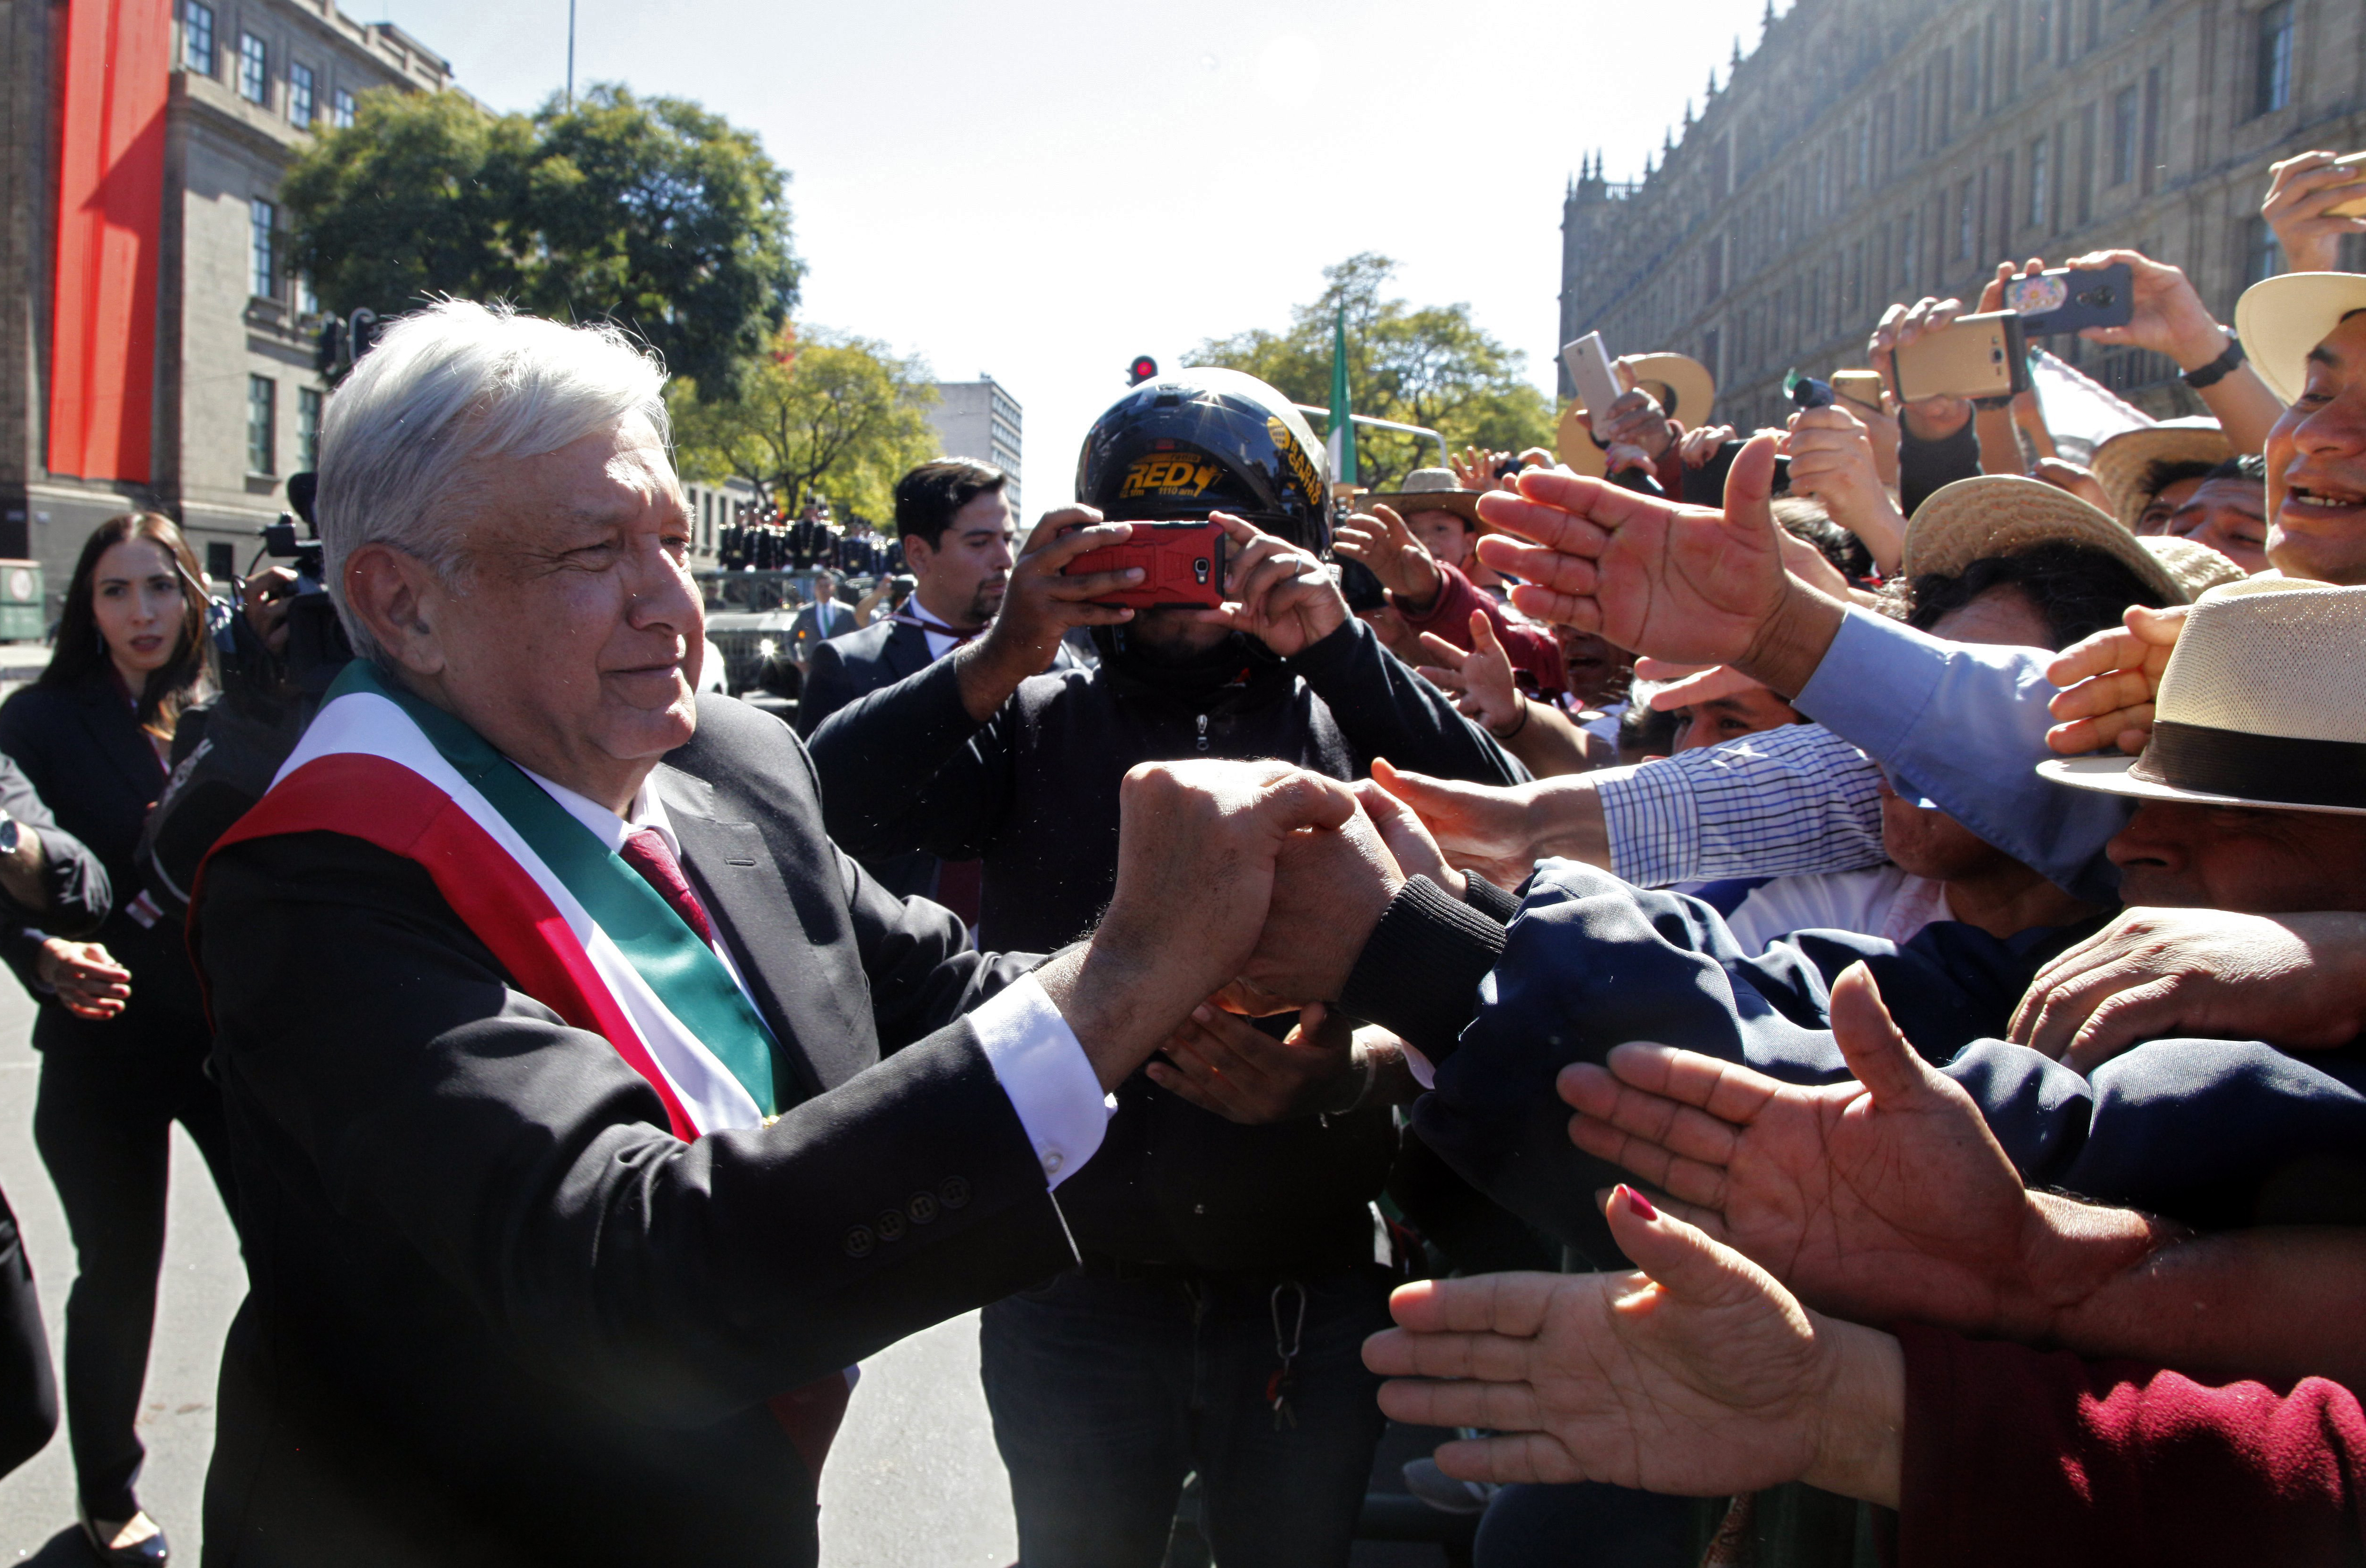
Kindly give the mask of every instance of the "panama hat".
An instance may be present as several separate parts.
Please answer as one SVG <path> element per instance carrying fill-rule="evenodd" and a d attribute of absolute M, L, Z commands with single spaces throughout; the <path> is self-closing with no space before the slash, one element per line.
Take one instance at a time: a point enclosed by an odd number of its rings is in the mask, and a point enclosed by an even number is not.
<path fill-rule="evenodd" d="M 1978 559 L 2013 555 L 2044 544 L 2066 542 L 2117 559 L 2169 604 L 2186 604 L 2191 596 L 2161 558 L 2099 508 L 2051 484 L 2020 476 L 1990 475 L 1954 481 L 1934 492 L 1917 509 L 1905 535 L 1901 568 L 1910 580 L 1930 575 L 1955 577 Z"/>
<path fill-rule="evenodd" d="M 1651 394 L 1667 416 L 1677 420 L 1688 430 L 1707 424 L 1717 391 L 1712 375 L 1699 361 L 1680 354 L 1662 352 L 1620 357 L 1617 362 L 1633 386 Z M 1582 476 L 1600 478 L 1606 474 L 1606 451 L 1593 437 L 1590 412 L 1574 402 L 1562 413 L 1557 428 L 1556 451 L 1563 464 Z"/>
<path fill-rule="evenodd" d="M 2366 310 L 2366 276 L 2355 273 L 2286 273 L 2251 286 L 2238 299 L 2236 315 L 2236 333 L 2258 375 L 2288 404 L 2295 402 L 2304 385 L 2307 356 L 2349 314 Z"/>
<path fill-rule="evenodd" d="M 1359 510 L 1377 504 L 1387 504 L 1402 515 L 1421 511 L 1449 511 L 1475 526 L 1479 521 L 1474 508 L 1480 492 L 1464 491 L 1456 474 L 1448 468 L 1417 468 L 1407 474 L 1399 491 L 1369 492 L 1357 498 Z"/>
<path fill-rule="evenodd" d="M 2233 446 L 2215 419 L 2204 416 L 2174 419 L 2122 432 L 2108 438 L 2095 450 L 2090 468 L 2112 500 L 2120 524 L 2133 531 L 2152 496 L 2143 484 L 2148 470 L 2157 462 L 2217 464 L 2234 456 Z"/>
<path fill-rule="evenodd" d="M 2165 536 L 2141 536 L 2138 544 L 2157 558 L 2183 590 L 2188 600 L 2198 600 L 2203 592 L 2223 583 L 2244 581 L 2249 574 L 2220 551 L 2191 539 Z"/>
<path fill-rule="evenodd" d="M 2065 784 L 2148 800 L 2366 815 L 2366 687 L 2356 680 L 2356 652 L 2366 632 L 2366 587 L 2344 587 L 2279 578 L 2253 578 L 2211 589 L 2191 610 L 2160 681 L 2151 737 L 2140 756 L 2056 759 L 2039 763 L 2039 773 Z"/>

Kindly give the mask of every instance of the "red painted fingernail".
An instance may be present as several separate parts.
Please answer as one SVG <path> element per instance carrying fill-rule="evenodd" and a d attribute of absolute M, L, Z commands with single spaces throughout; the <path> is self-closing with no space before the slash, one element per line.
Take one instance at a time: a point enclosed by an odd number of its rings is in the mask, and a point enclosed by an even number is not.
<path fill-rule="evenodd" d="M 1655 1207 L 1639 1191 L 1622 1184 L 1622 1190 L 1629 1204 L 1637 1214 L 1647 1221 L 1659 1217 Z"/>

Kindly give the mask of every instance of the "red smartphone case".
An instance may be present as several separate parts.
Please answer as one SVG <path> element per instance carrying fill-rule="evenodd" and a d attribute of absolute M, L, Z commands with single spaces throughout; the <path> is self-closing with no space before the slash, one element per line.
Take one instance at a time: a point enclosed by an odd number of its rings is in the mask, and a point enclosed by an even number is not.
<path fill-rule="evenodd" d="M 1214 523 L 1134 523 L 1129 541 L 1090 551 L 1065 565 L 1063 575 L 1084 575 L 1138 567 L 1144 571 L 1144 581 L 1133 587 L 1095 602 L 1143 609 L 1216 607 L 1222 603 L 1228 536 Z"/>

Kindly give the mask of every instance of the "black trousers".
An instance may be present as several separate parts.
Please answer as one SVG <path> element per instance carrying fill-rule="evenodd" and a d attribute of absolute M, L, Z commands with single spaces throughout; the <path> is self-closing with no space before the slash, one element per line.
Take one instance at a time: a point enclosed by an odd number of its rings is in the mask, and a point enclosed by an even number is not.
<path fill-rule="evenodd" d="M 145 1453 L 134 1429 L 150 1352 L 165 1228 L 171 1122 L 179 1120 L 201 1150 L 227 1204 L 236 1209 L 219 1090 L 202 1071 L 209 1042 L 196 1020 L 168 1030 L 159 1019 L 135 1034 L 108 1037 L 109 1024 L 42 1032 L 42 1063 L 34 1121 L 35 1139 L 66 1214 L 79 1269 L 67 1298 L 63 1355 L 66 1413 L 82 1506 L 89 1517 L 120 1521 L 137 1510 L 136 1484 Z"/>
<path fill-rule="evenodd" d="M 13 1212 L 0 1192 L 0 1477 L 4 1477 L 45 1447 L 55 1429 L 58 1414 L 56 1390 L 34 1281 Z"/>

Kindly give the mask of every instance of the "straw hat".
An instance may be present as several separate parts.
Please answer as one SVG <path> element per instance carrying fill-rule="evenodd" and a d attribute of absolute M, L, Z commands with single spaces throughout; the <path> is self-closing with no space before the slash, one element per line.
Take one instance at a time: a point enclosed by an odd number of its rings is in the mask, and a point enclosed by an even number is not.
<path fill-rule="evenodd" d="M 2219 464 L 2234 455 L 2232 445 L 2214 418 L 2200 416 L 2173 419 L 2122 432 L 2105 440 L 2094 452 L 2090 467 L 2097 479 L 2112 499 L 2118 521 L 2132 531 L 2153 496 L 2143 487 L 2146 475 L 2156 462 Z"/>
<path fill-rule="evenodd" d="M 2351 312 L 2366 310 L 2366 276 L 2348 273 L 2287 273 L 2251 286 L 2239 299 L 2236 314 L 2236 333 L 2259 376 L 2288 404 L 2296 401 L 2305 381 L 2306 356 Z"/>
<path fill-rule="evenodd" d="M 1623 356 L 1616 362 L 1624 370 L 1631 385 L 1651 394 L 1665 414 L 1679 421 L 1687 430 L 1708 423 L 1716 395 L 1714 378 L 1701 362 L 1681 354 L 1663 352 Z M 1561 416 L 1557 432 L 1556 450 L 1563 464 L 1583 476 L 1600 478 L 1606 472 L 1606 453 L 1593 438 L 1590 413 L 1574 402 Z"/>
<path fill-rule="evenodd" d="M 1991 475 L 1954 481 L 1934 492 L 1916 510 L 1904 539 L 1901 567 L 1909 579 L 1929 575 L 1957 576 L 1976 560 L 2016 554 L 2045 543 L 2069 543 L 2116 558 L 2169 604 L 2185 604 L 2190 596 L 2160 558 L 2097 507 L 2052 485 L 2019 476 Z"/>
<path fill-rule="evenodd" d="M 2182 588 L 2188 600 L 2198 600 L 2204 592 L 2222 583 L 2243 581 L 2250 574 L 2216 549 L 2191 539 L 2163 536 L 2143 536 L 2137 542 L 2157 558 Z"/>
<path fill-rule="evenodd" d="M 1387 504 L 1403 516 L 1420 511 L 1447 511 L 1454 513 L 1475 526 L 1479 525 L 1475 506 L 1479 492 L 1464 491 L 1453 470 L 1446 468 L 1417 468 L 1407 474 L 1399 491 L 1372 491 L 1358 497 L 1358 510 L 1367 510 L 1373 504 Z"/>
<path fill-rule="evenodd" d="M 2161 677 L 2151 738 L 2141 756 L 2055 759 L 2038 764 L 2041 774 L 2066 784 L 2150 800 L 2366 815 L 2366 686 L 2355 679 L 2356 651 L 2366 634 L 2366 587 L 2343 587 L 2278 578 L 2258 578 L 2214 588 L 2194 604 Z"/>

